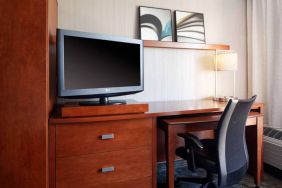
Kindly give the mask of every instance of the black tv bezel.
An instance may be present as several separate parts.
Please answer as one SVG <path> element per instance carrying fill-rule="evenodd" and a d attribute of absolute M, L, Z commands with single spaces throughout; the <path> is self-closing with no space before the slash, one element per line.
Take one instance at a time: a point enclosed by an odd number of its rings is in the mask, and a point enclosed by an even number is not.
<path fill-rule="evenodd" d="M 126 95 L 141 92 L 144 90 L 144 71 L 143 42 L 142 40 L 134 39 L 123 37 L 111 36 L 100 34 L 77 31 L 61 29 L 57 29 L 57 49 L 58 71 L 58 97 L 63 98 L 94 98 L 109 97 Z M 140 85 L 138 86 L 114 87 L 102 88 L 73 89 L 65 89 L 64 62 L 64 36 L 69 36 L 86 38 L 93 39 L 104 40 L 123 43 L 136 44 L 140 45 Z"/>

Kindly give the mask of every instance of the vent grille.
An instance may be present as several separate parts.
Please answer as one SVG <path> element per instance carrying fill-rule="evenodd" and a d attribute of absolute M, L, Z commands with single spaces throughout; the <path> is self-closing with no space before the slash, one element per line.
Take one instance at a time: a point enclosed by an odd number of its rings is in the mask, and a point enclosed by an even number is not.
<path fill-rule="evenodd" d="M 268 127 L 264 127 L 264 135 L 275 139 L 282 140 L 282 131 L 277 129 Z"/>
<path fill-rule="evenodd" d="M 264 129 L 264 162 L 277 168 L 282 170 L 282 131 L 274 128 L 266 127 Z"/>

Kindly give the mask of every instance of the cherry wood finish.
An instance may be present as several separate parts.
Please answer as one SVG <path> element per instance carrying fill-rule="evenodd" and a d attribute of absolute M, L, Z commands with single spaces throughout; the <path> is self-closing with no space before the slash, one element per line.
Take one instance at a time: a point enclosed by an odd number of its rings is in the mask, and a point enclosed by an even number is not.
<path fill-rule="evenodd" d="M 257 118 L 257 126 L 254 126 L 246 128 L 246 140 L 250 159 L 249 170 L 250 174 L 251 172 L 255 178 L 255 184 L 260 185 L 262 177 L 263 177 L 263 167 L 262 163 L 263 159 L 263 116 Z"/>
<path fill-rule="evenodd" d="M 176 146 L 183 145 L 183 140 L 181 140 L 172 135 L 178 132 L 191 132 L 202 138 L 214 138 L 214 130 L 216 127 L 219 116 L 223 111 L 226 105 L 226 102 L 218 102 L 210 100 L 193 100 L 189 101 L 180 101 L 158 102 L 153 102 L 149 103 L 149 112 L 138 114 L 126 114 L 106 116 L 62 118 L 59 113 L 55 113 L 50 120 L 51 126 L 54 125 L 58 128 L 63 127 L 71 129 L 71 127 L 92 125 L 115 121 L 139 121 L 140 119 L 149 118 L 152 122 L 152 159 L 152 186 L 156 188 L 156 169 L 157 161 L 160 162 L 166 160 L 166 155 L 168 156 L 169 166 L 168 168 L 171 175 L 173 171 L 173 162 L 175 159 L 175 154 L 174 154 Z M 256 184 L 259 185 L 262 175 L 262 133 L 263 111 L 264 106 L 263 103 L 255 103 L 252 107 L 252 111 L 249 115 L 246 131 L 248 145 L 250 153 L 250 170 L 254 175 Z M 173 125 L 171 126 L 165 126 L 161 123 L 164 118 L 172 124 L 171 118 L 178 123 L 186 124 L 184 126 Z M 170 186 L 172 186 L 173 177 L 169 176 L 170 180 Z M 160 129 L 156 130 L 157 124 Z M 168 130 L 172 134 L 168 134 Z M 72 137 L 71 133 L 68 137 Z M 171 147 L 167 150 L 165 149 Z"/>
<path fill-rule="evenodd" d="M 157 117 L 168 116 L 197 114 L 198 115 L 208 113 L 215 113 L 219 112 L 219 113 L 223 112 L 223 111 L 227 104 L 227 102 L 220 102 L 207 99 L 202 99 L 204 100 L 189 100 L 179 101 L 153 102 L 149 102 L 149 110 L 146 114 L 149 116 Z M 263 109 L 264 105 L 263 103 L 255 102 L 252 107 L 252 111 L 263 113 Z"/>
<path fill-rule="evenodd" d="M 255 177 L 255 183 L 258 185 L 260 185 L 262 177 L 263 177 L 263 164 L 262 166 L 263 158 L 263 131 L 264 121 L 263 116 L 257 118 L 256 135 L 256 143 L 254 143 L 255 145 L 255 153 L 257 154 L 254 158 L 255 160 L 256 161 L 251 164 L 256 164 L 256 168 L 253 172 Z"/>
<path fill-rule="evenodd" d="M 220 117 L 219 115 L 205 114 L 207 115 L 201 114 L 200 116 L 180 117 L 164 119 L 160 120 L 159 128 L 163 130 L 165 134 L 165 144 L 167 172 L 167 180 L 169 188 L 174 188 L 174 162 L 176 158 L 175 152 L 177 145 L 177 134 L 183 132 L 192 132 L 202 130 L 212 130 L 216 129 Z M 246 135 L 248 147 L 250 153 L 250 166 L 249 171 L 254 177 L 255 183 L 258 187 L 260 185 L 263 171 L 262 172 L 263 164 L 262 156 L 263 122 L 263 113 L 256 110 L 259 109 L 263 110 L 263 106 L 259 107 L 256 103 L 250 113 L 246 123 L 247 128 Z M 203 136 L 206 137 L 206 135 Z"/>
<path fill-rule="evenodd" d="M 48 31 L 47 35 L 49 43 L 47 52 L 47 56 L 49 54 L 47 57 L 47 67 L 46 67 L 48 74 L 46 75 L 47 83 L 47 96 L 49 116 L 48 116 L 49 118 L 54 108 L 57 96 L 57 62 L 56 35 L 58 22 L 57 19 L 57 0 L 47 0 L 48 4 Z"/>
<path fill-rule="evenodd" d="M 57 168 L 56 175 L 56 188 L 85 188 L 96 187 L 97 185 L 110 184 L 114 185 L 115 182 L 125 181 L 135 179 L 143 178 L 152 176 L 152 149 L 147 147 L 125 150 L 113 151 L 80 156 L 57 158 L 56 161 Z M 104 173 L 100 170 L 104 167 L 108 167 L 113 166 L 115 171 L 111 172 L 106 172 Z"/>
<path fill-rule="evenodd" d="M 61 107 L 60 108 L 61 113 L 61 117 L 75 117 L 92 116 L 111 115 L 122 114 L 126 114 L 143 113 L 148 111 L 148 104 L 143 104 L 139 103 L 141 104 L 130 104 L 112 105 L 92 106 L 80 106 L 77 104 L 66 105 Z"/>
<path fill-rule="evenodd" d="M 115 120 L 113 115 L 112 120 L 106 121 L 101 121 L 76 123 L 50 124 L 50 151 L 50 167 L 50 188 L 67 188 L 77 187 L 86 188 L 91 187 L 95 188 L 110 187 L 131 187 L 137 183 L 136 187 L 145 188 L 155 187 L 156 181 L 156 149 L 155 138 L 156 126 L 152 124 L 157 120 L 149 117 L 138 119 Z M 102 173 L 99 169 L 111 166 L 115 166 L 115 172 Z M 103 134 L 114 134 L 114 139 L 101 140 Z"/>
<path fill-rule="evenodd" d="M 133 148 L 144 146 L 152 146 L 152 119 L 134 119 L 132 120 L 110 121 L 85 124 L 61 125 L 57 126 L 56 131 L 56 156 L 59 157 L 68 156 L 72 156 L 97 153 L 111 151 Z M 112 139 L 104 140 L 100 139 L 103 134 L 113 134 L 114 138 Z"/>
<path fill-rule="evenodd" d="M 49 92 L 49 65 L 53 63 L 48 61 L 55 58 L 55 51 L 51 51 L 49 41 L 54 44 L 55 41 L 51 41 L 51 36 L 55 36 L 54 29 L 56 26 L 56 0 L 45 1 L 29 0 L 22 1 L 10 0 L 10 1 L 0 1 L 0 10 L 1 14 L 0 19 L 1 30 L 0 35 L 0 122 L 0 188 L 43 188 L 48 186 L 48 122 L 49 114 L 53 106 L 53 102 L 49 101 L 50 94 L 54 96 L 53 92 Z"/>
<path fill-rule="evenodd" d="M 80 117 L 70 118 L 62 118 L 59 113 L 55 113 L 49 120 L 50 124 L 60 124 L 81 123 L 85 123 L 101 121 L 117 120 L 130 119 L 135 119 L 151 117 L 155 118 L 172 116 L 189 115 L 197 114 L 214 113 L 219 113 L 223 111 L 227 103 L 225 102 L 219 102 L 211 100 L 188 100 L 184 101 L 170 101 L 148 102 L 149 106 L 149 110 L 146 113 L 128 114 L 109 116 Z M 262 103 L 254 103 L 252 107 L 252 111 L 263 112 L 263 108 L 264 104 Z"/>
<path fill-rule="evenodd" d="M 147 178 L 142 178 L 131 180 L 126 181 L 112 182 L 114 183 L 106 182 L 105 184 L 101 184 L 94 187 L 88 187 L 91 188 L 132 188 L 134 184 L 134 188 L 152 188 L 152 177 L 145 177 Z"/>
<path fill-rule="evenodd" d="M 149 187 L 157 188 L 157 135 L 156 137 L 157 133 L 157 118 L 155 117 L 156 118 L 152 118 L 152 185 Z"/>
<path fill-rule="evenodd" d="M 190 43 L 172 42 L 156 41 L 148 40 L 144 40 L 144 47 L 159 48 L 164 48 L 181 49 L 185 49 L 202 50 L 230 50 L 230 46 L 229 45 L 219 44 L 194 44 Z"/>
<path fill-rule="evenodd" d="M 197 116 L 184 117 L 172 118 L 164 119 L 163 118 L 162 123 L 170 125 L 186 125 L 193 124 L 191 125 L 206 123 L 218 122 L 221 116 L 222 115 L 215 115 L 203 114 L 205 115 Z M 262 115 L 261 113 L 257 112 L 250 112 L 246 124 L 246 126 L 248 126 L 256 124 L 256 117 L 258 117 Z M 212 127 L 212 129 L 216 128 L 217 127 Z"/>
<path fill-rule="evenodd" d="M 55 185 L 56 179 L 56 146 L 56 127 L 54 125 L 50 125 L 49 128 L 49 183 L 49 188 L 56 188 L 56 183 Z"/>
<path fill-rule="evenodd" d="M 174 186 L 174 163 L 175 159 L 176 143 L 176 131 L 173 126 L 166 126 L 165 137 L 166 155 L 166 165 L 167 169 L 166 173 L 167 185 L 168 188 L 173 188 Z"/>

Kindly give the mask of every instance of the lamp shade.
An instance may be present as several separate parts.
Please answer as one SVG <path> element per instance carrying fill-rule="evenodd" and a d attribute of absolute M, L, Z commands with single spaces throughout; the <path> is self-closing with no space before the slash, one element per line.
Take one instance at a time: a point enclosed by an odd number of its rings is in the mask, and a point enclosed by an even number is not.
<path fill-rule="evenodd" d="M 224 52 L 226 53 L 221 53 L 216 55 L 217 61 L 217 70 L 215 71 L 235 71 L 237 70 L 238 58 L 237 53 L 231 52 Z"/>

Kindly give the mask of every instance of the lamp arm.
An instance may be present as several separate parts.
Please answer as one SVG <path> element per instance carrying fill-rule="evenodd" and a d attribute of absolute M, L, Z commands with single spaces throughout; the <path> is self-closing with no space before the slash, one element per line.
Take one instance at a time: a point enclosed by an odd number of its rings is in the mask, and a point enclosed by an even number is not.
<path fill-rule="evenodd" d="M 217 98 L 217 53 L 218 53 L 216 49 L 215 51 L 215 98 Z"/>
<path fill-rule="evenodd" d="M 233 96 L 235 99 L 235 94 L 236 80 L 236 71 L 233 71 L 233 82 L 234 80 L 233 87 Z"/>

